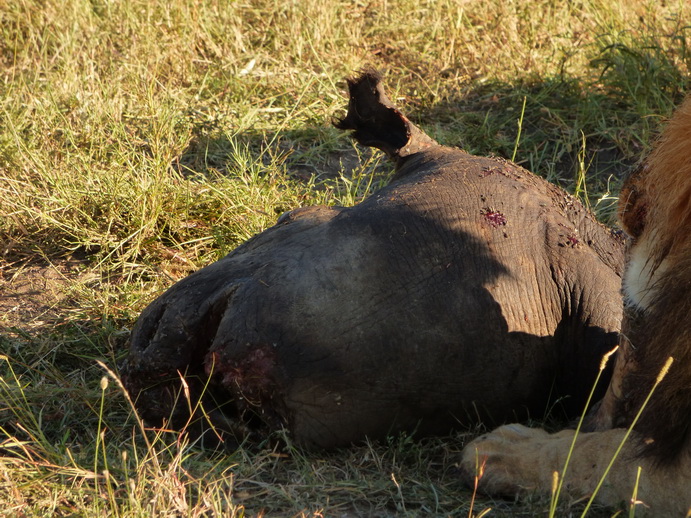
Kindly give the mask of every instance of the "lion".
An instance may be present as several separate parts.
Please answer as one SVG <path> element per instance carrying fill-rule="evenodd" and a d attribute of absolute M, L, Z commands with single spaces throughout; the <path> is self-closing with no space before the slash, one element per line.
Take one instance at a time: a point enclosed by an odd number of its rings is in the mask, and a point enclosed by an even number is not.
<path fill-rule="evenodd" d="M 608 506 L 627 505 L 654 516 L 691 516 L 691 94 L 676 111 L 645 161 L 625 182 L 620 196 L 619 219 L 629 238 L 626 270 L 623 278 L 624 314 L 614 372 L 608 390 L 594 415 L 586 421 L 583 432 L 566 430 L 553 434 L 515 424 L 507 425 L 476 439 L 464 448 L 461 469 L 468 482 L 478 480 L 480 491 L 499 496 L 512 496 L 527 492 L 550 493 L 560 480 L 563 491 L 573 498 L 589 497 L 596 492 L 594 502 Z M 615 459 L 600 488 L 595 489 L 613 458 Z M 567 457 L 573 447 L 567 469 L 563 472 Z"/>

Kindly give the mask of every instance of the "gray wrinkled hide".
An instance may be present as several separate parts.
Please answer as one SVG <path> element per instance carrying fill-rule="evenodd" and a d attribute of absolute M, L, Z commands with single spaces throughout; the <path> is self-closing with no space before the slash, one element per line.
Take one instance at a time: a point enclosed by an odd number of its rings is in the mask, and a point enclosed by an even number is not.
<path fill-rule="evenodd" d="M 174 285 L 143 312 L 132 333 L 130 354 L 121 373 L 145 418 L 156 423 L 170 417 L 175 427 L 188 421 L 187 402 L 174 403 L 180 388 L 179 373 L 186 373 L 193 398 L 198 398 L 210 376 L 202 401 L 218 431 L 238 435 L 285 426 L 299 444 L 327 447 L 344 445 L 367 436 L 375 438 L 400 430 L 439 433 L 483 419 L 489 423 L 532 416 L 541 418 L 550 403 L 564 396 L 568 412 L 580 412 L 602 354 L 616 345 L 621 316 L 620 283 L 622 243 L 569 195 L 513 164 L 434 145 L 403 160 L 395 182 L 353 208 L 311 207 L 287 213 L 278 223 L 223 258 Z"/>

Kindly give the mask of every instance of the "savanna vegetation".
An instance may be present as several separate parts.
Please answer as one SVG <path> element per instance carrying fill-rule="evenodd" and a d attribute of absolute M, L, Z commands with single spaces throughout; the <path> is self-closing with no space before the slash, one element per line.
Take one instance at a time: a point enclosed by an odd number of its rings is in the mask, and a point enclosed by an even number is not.
<path fill-rule="evenodd" d="M 579 196 L 603 221 L 614 225 L 614 206 L 623 174 L 645 153 L 659 126 L 688 88 L 691 62 L 691 8 L 686 1 L 602 0 L 379 0 L 363 1 L 277 0 L 168 0 L 0 0 L 0 514 L 15 516 L 488 516 L 536 515 L 549 507 L 549 502 L 510 503 L 476 498 L 457 481 L 456 462 L 464 443 L 482 427 L 447 437 L 415 440 L 405 435 L 336 452 L 305 452 L 291 446 L 290 437 L 222 452 L 199 449 L 183 433 L 145 428 L 118 383 L 117 366 L 126 353 L 127 335 L 140 310 L 174 281 L 220 257 L 273 222 L 283 211 L 307 204 L 353 204 L 386 182 L 393 170 L 380 153 L 359 148 L 330 124 L 346 107 L 344 78 L 369 65 L 382 71 L 396 104 L 440 143 L 510 158 Z M 578 514 L 578 503 L 563 501 L 559 512 Z"/>

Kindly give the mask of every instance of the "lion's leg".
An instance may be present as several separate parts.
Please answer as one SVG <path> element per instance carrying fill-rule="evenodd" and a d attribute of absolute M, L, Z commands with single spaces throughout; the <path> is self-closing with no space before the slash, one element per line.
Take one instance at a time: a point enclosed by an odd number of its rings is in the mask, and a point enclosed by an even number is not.
<path fill-rule="evenodd" d="M 628 339 L 622 334 L 620 338 L 620 343 L 611 380 L 605 395 L 598 405 L 597 409 L 588 419 L 585 425 L 586 431 L 602 431 L 622 426 L 628 426 L 633 416 L 629 415 L 625 407 L 625 379 L 637 369 L 633 348 Z"/>
<path fill-rule="evenodd" d="M 521 493 L 534 492 L 550 495 L 554 482 L 554 472 L 561 473 L 574 437 L 574 430 L 565 430 L 555 434 L 549 434 L 543 430 L 512 424 L 500 428 L 473 441 L 464 449 L 461 468 L 466 481 L 472 483 L 476 475 L 479 476 L 479 490 L 497 496 L 514 496 Z M 684 516 L 691 506 L 691 460 L 686 456 L 677 468 L 655 469 L 650 459 L 640 459 L 635 456 L 636 437 L 630 436 L 594 500 L 598 503 L 609 506 L 630 505 L 636 482 L 638 465 L 642 467 L 637 496 L 639 506 L 657 516 Z M 587 497 L 593 493 L 601 477 L 626 433 L 626 429 L 613 429 L 608 431 L 580 434 L 571 456 L 562 491 L 574 498 Z"/>

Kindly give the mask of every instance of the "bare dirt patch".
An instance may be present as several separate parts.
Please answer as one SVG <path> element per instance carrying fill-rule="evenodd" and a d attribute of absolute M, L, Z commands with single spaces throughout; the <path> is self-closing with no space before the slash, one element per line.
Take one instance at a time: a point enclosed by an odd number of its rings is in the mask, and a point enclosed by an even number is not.
<path fill-rule="evenodd" d="M 81 262 L 77 260 L 64 260 L 49 264 L 0 264 L 0 330 L 11 328 L 18 328 L 24 331 L 30 331 L 36 328 L 54 323 L 60 319 L 60 315 L 66 305 L 70 305 L 70 287 L 85 276 Z"/>

